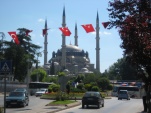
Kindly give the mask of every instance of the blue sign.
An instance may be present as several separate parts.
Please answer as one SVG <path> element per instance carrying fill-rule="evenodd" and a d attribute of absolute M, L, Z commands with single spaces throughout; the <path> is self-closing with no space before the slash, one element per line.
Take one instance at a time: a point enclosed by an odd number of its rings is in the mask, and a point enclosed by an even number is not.
<path fill-rule="evenodd" d="M 4 61 L 0 61 L 0 73 L 11 73 L 12 71 L 12 61 L 10 60 L 2 60 Z"/>

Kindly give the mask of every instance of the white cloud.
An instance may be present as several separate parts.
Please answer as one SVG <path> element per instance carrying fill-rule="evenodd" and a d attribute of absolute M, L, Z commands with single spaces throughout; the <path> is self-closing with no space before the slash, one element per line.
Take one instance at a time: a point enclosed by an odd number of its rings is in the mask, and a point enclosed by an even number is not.
<path fill-rule="evenodd" d="M 37 22 L 44 22 L 45 20 L 41 18 L 37 20 L 39 21 Z"/>
<path fill-rule="evenodd" d="M 109 32 L 103 32 L 103 34 L 107 35 L 111 35 L 111 33 Z"/>
<path fill-rule="evenodd" d="M 105 32 L 99 32 L 100 35 L 103 35 L 101 34 L 106 35 L 111 35 L 111 33 L 109 32 L 103 31 Z M 96 32 L 93 32 L 90 34 L 95 35 L 96 35 Z"/>

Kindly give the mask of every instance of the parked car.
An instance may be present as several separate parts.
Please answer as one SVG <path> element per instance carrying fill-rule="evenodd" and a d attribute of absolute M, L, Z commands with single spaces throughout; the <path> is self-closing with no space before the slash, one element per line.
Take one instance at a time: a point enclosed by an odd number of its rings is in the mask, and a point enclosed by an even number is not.
<path fill-rule="evenodd" d="M 49 91 L 46 89 L 41 89 L 35 93 L 36 98 L 37 96 L 41 96 Z"/>
<path fill-rule="evenodd" d="M 22 91 L 14 91 L 10 92 L 8 96 L 6 98 L 6 107 L 15 105 L 18 106 L 23 106 L 24 107 L 28 105 L 29 103 L 29 98 L 27 94 L 26 96 L 26 93 Z"/>
<path fill-rule="evenodd" d="M 86 91 L 88 92 L 85 92 L 84 96 L 82 98 L 82 108 L 84 108 L 86 104 L 87 108 L 89 105 L 96 105 L 99 109 L 101 104 L 102 107 L 104 107 L 104 98 L 102 96 L 100 92 L 90 91 Z"/>
<path fill-rule="evenodd" d="M 120 90 L 118 94 L 118 100 L 123 99 L 131 100 L 130 99 L 130 97 L 127 90 Z"/>

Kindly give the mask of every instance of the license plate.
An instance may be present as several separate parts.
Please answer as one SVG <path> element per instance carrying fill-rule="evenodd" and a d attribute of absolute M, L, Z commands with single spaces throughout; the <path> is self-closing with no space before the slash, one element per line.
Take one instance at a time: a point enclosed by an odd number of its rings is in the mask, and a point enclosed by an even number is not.
<path fill-rule="evenodd" d="M 88 100 L 93 100 L 93 98 L 88 98 Z"/>
<path fill-rule="evenodd" d="M 16 102 L 12 102 L 11 104 L 18 104 Z"/>

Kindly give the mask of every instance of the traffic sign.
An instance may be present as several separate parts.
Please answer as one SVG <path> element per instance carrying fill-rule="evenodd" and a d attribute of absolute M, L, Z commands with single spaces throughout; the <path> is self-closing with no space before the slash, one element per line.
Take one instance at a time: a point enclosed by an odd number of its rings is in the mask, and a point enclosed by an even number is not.
<path fill-rule="evenodd" d="M 12 71 L 12 61 L 10 60 L 2 60 L 4 61 L 0 61 L 0 73 L 11 73 Z"/>

